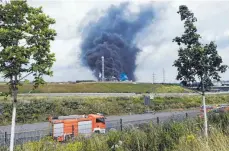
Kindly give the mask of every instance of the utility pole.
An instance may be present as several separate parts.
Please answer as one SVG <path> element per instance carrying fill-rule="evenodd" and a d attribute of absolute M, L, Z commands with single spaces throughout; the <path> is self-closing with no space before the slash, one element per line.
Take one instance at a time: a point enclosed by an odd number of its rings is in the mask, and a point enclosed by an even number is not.
<path fill-rule="evenodd" d="M 155 82 L 155 73 L 153 73 L 153 85 Z"/>
<path fill-rule="evenodd" d="M 104 81 L 104 56 L 101 57 L 102 61 L 102 81 Z"/>
<path fill-rule="evenodd" d="M 163 67 L 163 83 L 165 83 L 165 71 Z"/>

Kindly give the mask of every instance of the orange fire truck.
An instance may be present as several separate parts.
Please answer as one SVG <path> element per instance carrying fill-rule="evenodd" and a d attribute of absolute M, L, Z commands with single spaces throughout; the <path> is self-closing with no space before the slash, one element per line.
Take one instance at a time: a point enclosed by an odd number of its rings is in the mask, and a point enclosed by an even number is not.
<path fill-rule="evenodd" d="M 92 133 L 105 133 L 106 129 L 105 117 L 103 115 L 97 114 L 90 114 L 88 115 L 75 115 L 63 116 L 53 117 L 49 117 L 49 121 L 51 125 L 52 129 L 52 136 L 55 140 L 60 141 L 64 141 L 80 134 L 85 135 L 89 135 Z"/>

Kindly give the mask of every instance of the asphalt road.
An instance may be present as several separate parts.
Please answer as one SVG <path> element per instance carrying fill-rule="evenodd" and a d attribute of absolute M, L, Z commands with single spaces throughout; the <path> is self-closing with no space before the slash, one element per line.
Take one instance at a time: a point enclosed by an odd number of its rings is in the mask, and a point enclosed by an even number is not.
<path fill-rule="evenodd" d="M 19 96 L 47 96 L 51 97 L 56 96 L 71 96 L 88 97 L 128 97 L 139 96 L 143 94 L 129 93 L 25 93 L 23 94 L 19 94 Z M 177 97 L 188 96 L 192 96 L 201 95 L 198 93 L 156 93 L 155 96 L 166 97 L 172 96 Z M 207 92 L 206 95 L 226 94 L 229 94 L 229 92 L 225 91 L 227 92 Z"/>
<path fill-rule="evenodd" d="M 190 110 L 186 111 L 182 111 L 164 112 L 158 112 L 155 114 L 148 114 L 150 113 L 144 114 L 125 115 L 119 116 L 108 116 L 106 120 L 107 127 L 108 129 L 119 126 L 120 119 L 122 119 L 124 125 L 131 124 L 142 123 L 147 121 L 151 121 L 156 122 L 158 116 L 161 123 L 162 122 L 167 120 L 172 118 L 170 117 L 173 117 L 177 119 L 183 119 L 183 116 L 184 118 L 187 112 L 188 114 L 188 116 L 191 117 L 197 116 L 197 115 L 199 112 L 199 110 Z M 49 123 L 47 122 L 40 122 L 42 123 L 27 124 L 21 125 L 17 125 L 15 129 L 16 133 L 23 132 L 25 132 L 39 130 L 49 129 Z M 10 124 L 9 126 L 0 126 L 0 133 L 4 133 L 5 132 L 10 133 L 11 128 Z"/>

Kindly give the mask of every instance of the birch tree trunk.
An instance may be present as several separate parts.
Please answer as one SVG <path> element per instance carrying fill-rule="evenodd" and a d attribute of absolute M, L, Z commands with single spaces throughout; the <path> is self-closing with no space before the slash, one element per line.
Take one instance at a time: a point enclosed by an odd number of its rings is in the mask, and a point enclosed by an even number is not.
<path fill-rule="evenodd" d="M 201 76 L 202 86 L 202 101 L 204 113 L 204 133 L 205 137 L 208 137 L 208 132 L 207 117 L 206 105 L 205 96 L 205 76 L 203 76 L 202 78 Z"/>
<path fill-rule="evenodd" d="M 14 149 L 14 144 L 15 132 L 15 128 L 16 114 L 17 98 L 17 92 L 18 94 L 17 85 L 17 76 L 15 76 L 15 80 L 14 81 L 13 80 L 11 84 L 12 86 L 12 91 L 13 103 L 12 118 L 11 132 L 10 143 L 10 151 L 13 151 Z"/>
<path fill-rule="evenodd" d="M 206 93 L 202 92 L 202 100 L 204 112 L 204 133 L 205 137 L 208 137 L 208 131 L 207 118 L 206 104 L 205 99 L 205 94 Z"/>

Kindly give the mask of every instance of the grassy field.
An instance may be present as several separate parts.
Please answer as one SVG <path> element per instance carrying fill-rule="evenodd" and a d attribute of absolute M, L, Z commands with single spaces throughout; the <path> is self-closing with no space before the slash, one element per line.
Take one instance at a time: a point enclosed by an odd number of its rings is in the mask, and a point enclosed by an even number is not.
<path fill-rule="evenodd" d="M 184 121 L 180 122 L 176 122 L 172 121 L 171 122 L 158 125 L 154 124 L 145 124 L 139 125 L 139 128 L 134 127 L 126 129 L 122 131 L 110 131 L 106 134 L 101 135 L 97 134 L 92 135 L 88 140 L 84 138 L 79 136 L 65 143 L 59 143 L 55 141 L 50 137 L 45 138 L 37 142 L 30 142 L 23 145 L 16 146 L 15 150 L 18 151 L 52 151 L 50 150 L 61 151 L 63 150 L 68 151 L 122 151 L 228 151 L 228 145 L 229 141 L 228 132 L 229 132 L 228 127 L 223 127 L 218 124 L 219 123 L 226 125 L 229 125 L 228 114 L 222 115 L 214 115 L 216 116 L 208 121 L 211 126 L 209 130 L 209 135 L 208 139 L 204 138 L 203 133 L 203 121 L 199 119 L 193 119 L 195 120 L 188 119 Z M 214 121 L 215 118 L 218 121 Z M 111 149 L 115 146 L 115 149 Z M 4 150 L 5 148 L 1 148 Z"/>
<path fill-rule="evenodd" d="M 19 87 L 19 93 L 27 93 L 31 90 L 31 93 L 144 93 L 148 92 L 163 93 L 182 93 L 191 92 L 191 90 L 188 90 L 176 85 L 165 85 L 159 84 L 141 83 L 137 84 L 129 83 L 79 83 L 75 84 L 46 84 L 41 86 L 32 92 L 32 85 L 30 84 L 23 84 L 25 85 Z M 8 86 L 3 84 L 0 84 L 0 92 L 8 92 Z"/>
<path fill-rule="evenodd" d="M 148 108 L 144 105 L 142 97 L 120 97 L 96 98 L 64 97 L 50 97 L 52 98 L 44 97 L 19 97 L 18 101 L 17 110 L 17 123 L 30 123 L 46 121 L 49 115 L 56 116 L 63 115 L 82 114 L 97 113 L 101 112 L 107 115 L 116 115 L 134 113 L 143 113 Z M 150 106 L 150 110 L 154 110 L 159 111 L 166 110 L 189 109 L 199 107 L 201 104 L 201 96 L 190 96 L 188 97 L 157 97 L 152 101 L 152 105 Z M 2 115 L 0 115 L 0 125 L 6 125 L 10 124 L 11 118 L 12 109 L 12 105 L 10 99 L 5 101 L 2 97 L 0 100 L 0 105 L 3 108 Z M 206 99 L 207 104 L 212 104 L 229 103 L 229 95 L 219 95 L 215 96 L 213 95 L 211 96 L 207 96 Z"/>

